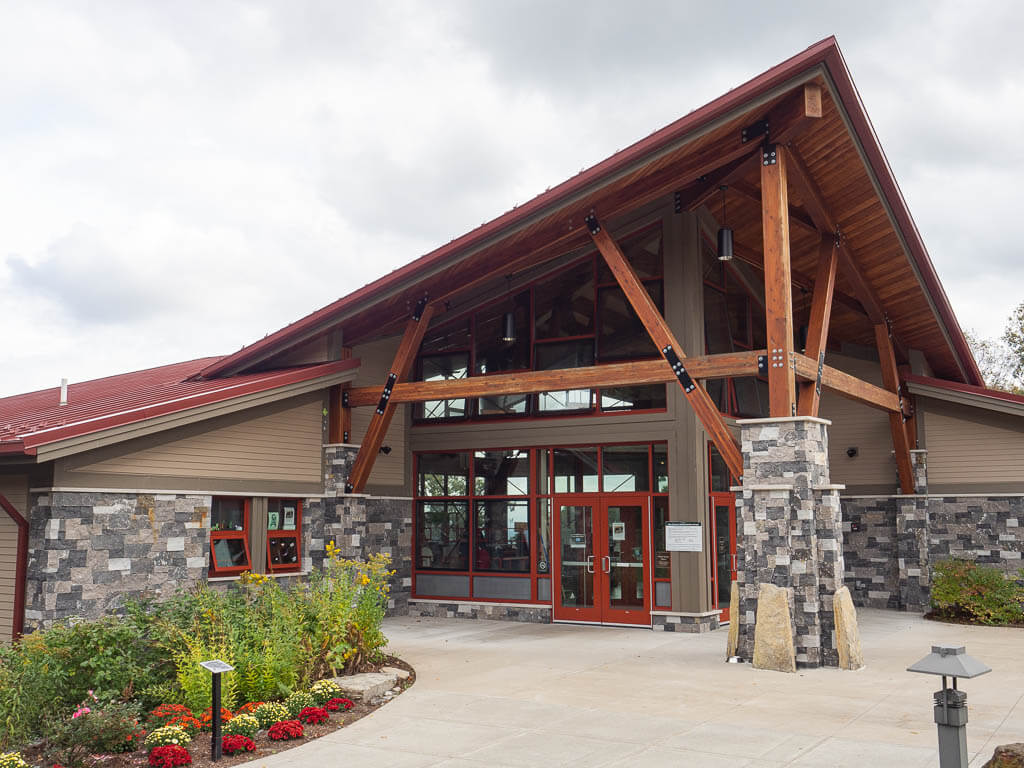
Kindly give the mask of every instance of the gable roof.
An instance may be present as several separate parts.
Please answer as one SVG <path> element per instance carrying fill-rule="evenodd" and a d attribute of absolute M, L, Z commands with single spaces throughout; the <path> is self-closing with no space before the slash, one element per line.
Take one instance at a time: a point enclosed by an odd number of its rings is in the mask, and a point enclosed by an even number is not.
<path fill-rule="evenodd" d="M 341 325 L 348 345 L 392 329 L 408 315 L 408 309 L 426 290 L 434 300 L 457 285 L 475 285 L 483 275 L 501 273 L 511 255 L 548 247 L 538 261 L 589 244 L 582 217 L 593 207 L 604 218 L 632 194 L 639 199 L 657 189 L 660 195 L 696 182 L 699 176 L 674 179 L 671 173 L 685 157 L 691 159 L 715 146 L 714 138 L 735 134 L 754 116 L 763 115 L 797 84 L 818 80 L 824 85 L 826 108 L 831 110 L 829 145 L 808 160 L 816 176 L 825 176 L 838 153 L 861 166 L 856 186 L 860 197 L 842 228 L 852 241 L 858 237 L 875 260 L 864 268 L 865 281 L 879 296 L 897 331 L 908 344 L 925 352 L 934 370 L 946 378 L 983 386 L 979 370 L 875 134 L 834 37 L 829 37 L 715 100 L 514 209 L 369 284 L 238 351 L 204 366 L 199 375 L 212 378 L 251 369 L 280 353 Z M 850 341 L 874 342 L 870 327 L 836 315 L 832 328 L 848 334 Z M 828 191 L 833 200 L 848 198 L 843 180 L 833 181 Z M 746 230 L 755 234 L 760 225 L 759 209 L 748 218 Z M 805 246 L 794 233 L 794 262 Z M 741 240 L 743 221 L 735 225 L 730 222 Z"/>
<path fill-rule="evenodd" d="M 276 392 L 294 394 L 293 385 L 304 384 L 321 387 L 354 376 L 360 362 L 356 359 L 206 380 L 192 379 L 201 369 L 222 358 L 210 357 L 68 385 L 67 405 L 60 405 L 60 388 L 53 388 L 0 399 L 0 454 L 36 455 L 42 447 L 166 417 L 160 428 L 175 427 L 185 413 L 197 414 L 202 408 L 206 418 L 224 411 L 209 407 L 239 402 L 250 396 Z"/>

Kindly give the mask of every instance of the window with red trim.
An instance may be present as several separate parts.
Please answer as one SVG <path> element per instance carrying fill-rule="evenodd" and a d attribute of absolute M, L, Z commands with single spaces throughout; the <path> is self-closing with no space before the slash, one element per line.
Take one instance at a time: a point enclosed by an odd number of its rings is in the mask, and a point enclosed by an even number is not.
<path fill-rule="evenodd" d="M 234 575 L 251 569 L 251 560 L 249 546 L 250 500 L 238 497 L 213 497 L 211 509 L 210 559 L 209 575 L 214 576 Z"/>
<path fill-rule="evenodd" d="M 270 498 L 267 502 L 267 536 L 266 543 L 268 572 L 275 573 L 298 571 L 301 566 L 301 526 L 302 504 L 299 499 L 288 499 Z"/>

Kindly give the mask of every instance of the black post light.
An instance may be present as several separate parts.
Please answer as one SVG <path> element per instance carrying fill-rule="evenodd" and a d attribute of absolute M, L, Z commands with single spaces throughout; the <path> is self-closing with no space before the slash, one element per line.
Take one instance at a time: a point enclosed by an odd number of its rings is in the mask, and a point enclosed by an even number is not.
<path fill-rule="evenodd" d="M 733 259 L 733 230 L 726 226 L 725 194 L 727 189 L 727 185 L 722 185 L 720 189 L 722 196 L 722 222 L 717 234 L 718 259 L 722 261 L 729 261 Z"/>
<path fill-rule="evenodd" d="M 942 689 L 934 693 L 934 717 L 938 732 L 940 768 L 967 768 L 968 764 L 966 737 L 966 725 L 968 721 L 967 695 L 957 689 L 957 678 L 972 678 L 991 672 L 991 668 L 965 653 L 965 646 L 933 645 L 931 653 L 909 667 L 907 671 L 942 676 Z M 952 677 L 952 688 L 948 688 L 947 677 Z"/>
<path fill-rule="evenodd" d="M 218 659 L 206 661 L 200 662 L 200 666 L 206 669 L 212 673 L 212 706 L 211 710 L 212 720 L 211 753 L 211 759 L 216 762 L 222 755 L 221 720 L 221 673 L 233 671 L 232 666 Z"/>

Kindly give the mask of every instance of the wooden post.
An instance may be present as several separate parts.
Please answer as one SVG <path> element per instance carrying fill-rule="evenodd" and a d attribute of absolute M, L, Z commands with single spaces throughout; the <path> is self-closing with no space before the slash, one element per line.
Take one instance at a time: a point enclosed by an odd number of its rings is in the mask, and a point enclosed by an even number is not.
<path fill-rule="evenodd" d="M 703 387 L 691 378 L 684 366 L 685 354 L 635 272 L 616 243 L 600 224 L 592 213 L 586 220 L 589 231 L 598 249 L 622 290 L 653 341 L 670 365 L 687 399 L 710 438 L 725 461 L 731 473 L 738 479 L 743 476 L 743 462 L 740 448 L 729 432 L 721 414 Z"/>
<path fill-rule="evenodd" d="M 332 444 L 347 443 L 351 440 L 351 410 L 345 395 L 350 385 L 346 384 L 333 385 L 329 390 L 328 417 L 329 436 L 327 441 Z M 352 351 L 350 347 L 340 347 L 338 360 L 350 360 Z"/>
<path fill-rule="evenodd" d="M 901 491 L 905 494 L 915 494 L 915 489 L 910 452 L 910 446 L 902 411 L 888 413 Z M 899 377 L 893 345 L 888 324 L 881 323 L 874 326 L 883 382 L 884 387 L 899 395 L 900 391 Z"/>
<path fill-rule="evenodd" d="M 407 378 L 408 374 L 436 308 L 436 304 L 426 304 L 424 299 L 408 322 L 394 359 L 377 407 L 364 436 L 358 453 L 353 465 L 346 489 L 348 493 L 361 493 L 364 488 L 395 410 L 395 406 L 390 400 L 391 390 L 395 384 Z"/>
<path fill-rule="evenodd" d="M 765 144 L 762 155 L 761 178 L 762 217 L 764 257 L 770 417 L 783 417 L 795 415 L 796 394 L 795 377 L 791 363 L 793 347 L 792 288 L 790 259 L 789 212 L 786 167 L 787 163 L 787 152 L 782 145 Z"/>
<path fill-rule="evenodd" d="M 838 250 L 835 236 L 825 234 L 821 237 L 819 262 L 814 284 L 810 319 L 808 328 L 807 345 L 804 354 L 817 362 L 823 368 L 829 328 L 835 280 L 838 262 Z M 821 383 L 820 378 L 812 382 L 800 382 L 799 389 L 798 415 L 818 417 L 820 401 Z"/>

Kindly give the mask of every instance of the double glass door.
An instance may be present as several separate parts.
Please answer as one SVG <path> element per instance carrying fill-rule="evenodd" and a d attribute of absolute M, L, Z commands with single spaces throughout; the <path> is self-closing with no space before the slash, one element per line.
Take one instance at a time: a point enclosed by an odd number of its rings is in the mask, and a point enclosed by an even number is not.
<path fill-rule="evenodd" d="M 592 494 L 587 496 L 565 496 L 555 498 L 554 548 L 558 558 L 554 565 L 554 620 L 601 623 L 650 625 L 649 567 L 650 559 L 650 514 L 648 497 L 623 495 L 601 496 Z"/>

